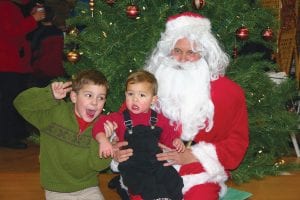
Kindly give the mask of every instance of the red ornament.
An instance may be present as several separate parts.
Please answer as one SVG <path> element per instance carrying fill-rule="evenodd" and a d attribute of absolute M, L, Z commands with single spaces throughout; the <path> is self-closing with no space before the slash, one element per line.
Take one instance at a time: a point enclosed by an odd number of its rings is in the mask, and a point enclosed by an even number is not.
<path fill-rule="evenodd" d="M 198 10 L 202 9 L 203 8 L 205 4 L 205 0 L 193 0 L 192 3 L 193 7 Z"/>
<path fill-rule="evenodd" d="M 128 17 L 132 19 L 136 19 L 138 17 L 139 13 L 139 8 L 135 5 L 129 5 L 128 7 L 127 5 L 126 13 Z"/>
<path fill-rule="evenodd" d="M 241 40 L 247 40 L 249 35 L 249 31 L 247 27 L 243 26 L 241 27 L 240 28 L 236 30 L 236 37 Z"/>
<path fill-rule="evenodd" d="M 272 29 L 270 29 L 269 27 L 267 28 L 266 29 L 262 31 L 262 36 L 264 40 L 269 41 L 273 39 L 273 33 Z"/>
<path fill-rule="evenodd" d="M 106 0 L 106 3 L 111 6 L 113 6 L 115 4 L 115 0 Z"/>

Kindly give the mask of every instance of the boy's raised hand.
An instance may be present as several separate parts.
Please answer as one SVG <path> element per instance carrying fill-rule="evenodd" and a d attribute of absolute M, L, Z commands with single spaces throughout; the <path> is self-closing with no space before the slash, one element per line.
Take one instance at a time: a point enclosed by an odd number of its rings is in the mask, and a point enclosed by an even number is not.
<path fill-rule="evenodd" d="M 52 92 L 55 99 L 62 99 L 66 97 L 68 92 L 70 92 L 72 89 L 71 84 L 72 86 L 72 82 L 70 81 L 68 82 L 53 82 L 51 85 Z"/>

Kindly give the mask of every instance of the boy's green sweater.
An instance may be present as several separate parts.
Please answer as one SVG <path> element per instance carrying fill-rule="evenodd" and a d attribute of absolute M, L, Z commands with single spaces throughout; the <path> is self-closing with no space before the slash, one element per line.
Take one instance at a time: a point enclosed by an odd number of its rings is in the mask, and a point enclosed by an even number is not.
<path fill-rule="evenodd" d="M 98 155 L 98 143 L 92 137 L 91 131 L 92 127 L 88 127 L 85 131 L 79 134 L 79 127 L 74 112 L 74 103 L 61 100 L 54 100 L 50 87 L 43 88 L 32 88 L 25 91 L 18 95 L 14 102 L 14 104 L 19 113 L 30 123 L 39 129 L 40 133 L 40 169 L 41 185 L 47 190 L 59 192 L 72 192 L 84 189 L 89 187 L 98 186 L 98 171 L 105 169 L 109 166 L 110 159 L 100 159 Z"/>

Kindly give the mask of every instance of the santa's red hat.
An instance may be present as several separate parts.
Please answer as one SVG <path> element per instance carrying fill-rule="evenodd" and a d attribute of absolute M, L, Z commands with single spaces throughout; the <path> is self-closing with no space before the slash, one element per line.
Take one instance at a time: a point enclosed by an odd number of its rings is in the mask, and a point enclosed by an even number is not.
<path fill-rule="evenodd" d="M 211 31 L 211 24 L 209 19 L 197 13 L 189 12 L 182 12 L 184 13 L 177 14 L 169 17 L 166 23 L 166 33 L 169 34 L 181 32 L 186 32 L 186 31 L 194 33 L 209 32 Z"/>

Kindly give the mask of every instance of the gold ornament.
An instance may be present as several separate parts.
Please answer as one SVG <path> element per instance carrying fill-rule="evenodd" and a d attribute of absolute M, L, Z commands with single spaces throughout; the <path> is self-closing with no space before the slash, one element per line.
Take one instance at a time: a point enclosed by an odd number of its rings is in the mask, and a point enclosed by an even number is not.
<path fill-rule="evenodd" d="M 232 55 L 235 60 L 238 56 L 238 50 L 237 46 L 234 46 L 233 48 Z"/>
<path fill-rule="evenodd" d="M 74 49 L 73 50 L 67 53 L 67 57 L 68 61 L 69 61 L 73 64 L 77 63 L 80 59 L 80 55 L 78 51 Z"/>
<path fill-rule="evenodd" d="M 283 159 L 279 159 L 273 164 L 277 167 L 278 167 L 282 166 L 286 164 L 286 161 Z"/>
<path fill-rule="evenodd" d="M 75 37 L 79 35 L 80 31 L 78 30 L 76 26 L 75 26 L 68 28 L 67 32 L 68 34 L 69 35 L 74 36 Z"/>
<path fill-rule="evenodd" d="M 95 5 L 94 0 L 89 0 L 89 4 L 90 10 L 92 14 L 92 18 L 94 15 L 94 11 Z"/>

